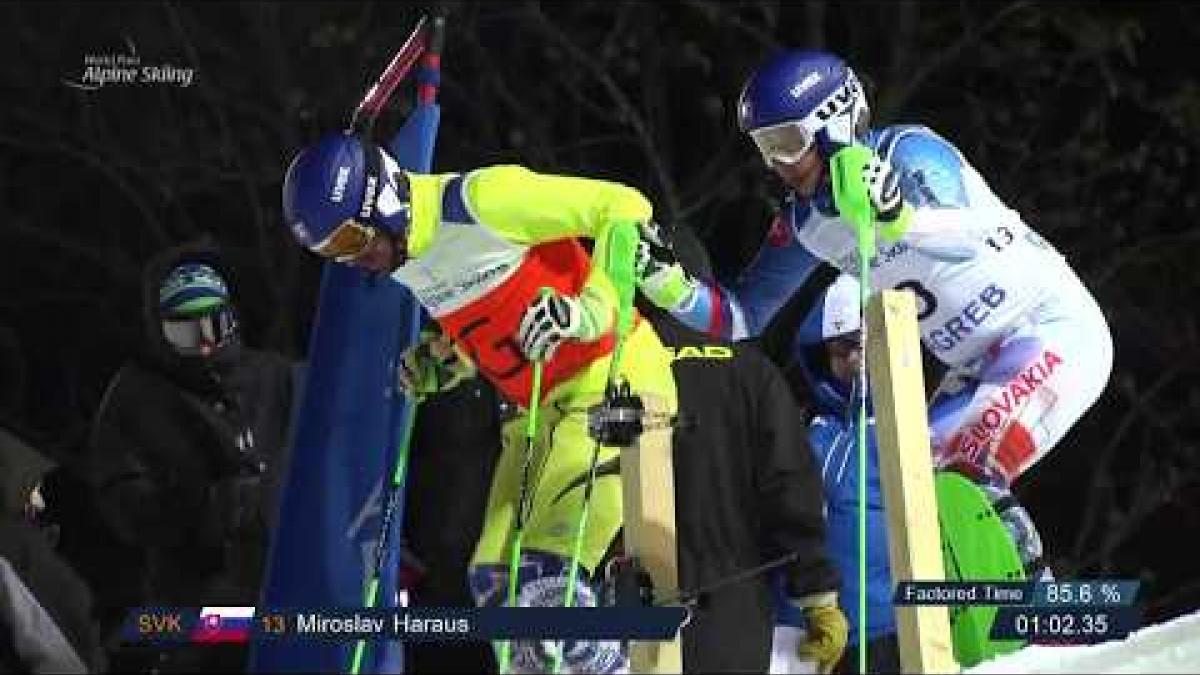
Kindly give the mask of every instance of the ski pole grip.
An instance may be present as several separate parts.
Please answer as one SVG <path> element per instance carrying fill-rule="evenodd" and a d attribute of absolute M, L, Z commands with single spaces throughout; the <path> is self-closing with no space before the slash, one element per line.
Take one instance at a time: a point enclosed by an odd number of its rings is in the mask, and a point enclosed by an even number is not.
<path fill-rule="evenodd" d="M 864 171 L 872 156 L 870 148 L 860 144 L 854 144 L 841 147 L 830 159 L 830 172 L 834 202 L 840 214 L 856 228 L 860 253 L 868 253 L 874 250 L 873 209 L 863 176 Z"/>
<path fill-rule="evenodd" d="M 871 158 L 871 149 L 859 144 L 845 146 L 835 152 L 830 161 L 831 178 L 834 201 L 841 215 L 857 227 L 870 226 L 873 219 L 872 208 L 865 182 L 862 177 L 864 170 Z"/>

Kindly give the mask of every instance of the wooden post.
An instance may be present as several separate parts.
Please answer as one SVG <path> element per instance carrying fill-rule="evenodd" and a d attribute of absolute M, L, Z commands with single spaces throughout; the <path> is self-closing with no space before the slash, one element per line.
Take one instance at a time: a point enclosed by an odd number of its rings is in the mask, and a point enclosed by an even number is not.
<path fill-rule="evenodd" d="M 672 429 L 665 425 L 642 432 L 639 440 L 632 447 L 622 450 L 621 460 L 625 553 L 639 560 L 649 575 L 656 591 L 672 591 L 678 588 L 678 575 L 674 479 L 672 453 Z M 682 673 L 682 659 L 679 632 L 672 641 L 632 641 L 630 647 L 630 673 Z M 651 419 L 664 417 L 665 405 L 653 395 L 642 394 L 643 402 Z"/>
<path fill-rule="evenodd" d="M 889 555 L 893 580 L 941 581 L 945 579 L 939 523 L 934 491 L 931 450 L 915 299 L 911 292 L 886 290 L 872 295 L 867 307 L 867 355 L 879 453 L 880 474 L 888 527 Z M 944 606 L 897 606 L 896 613 L 902 670 L 907 673 L 956 673 L 960 669 L 953 656 L 948 608 Z"/>

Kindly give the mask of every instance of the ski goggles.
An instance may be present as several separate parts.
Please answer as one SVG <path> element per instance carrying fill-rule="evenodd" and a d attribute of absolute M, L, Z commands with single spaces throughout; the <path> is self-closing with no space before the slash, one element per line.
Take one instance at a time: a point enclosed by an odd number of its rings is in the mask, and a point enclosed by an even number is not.
<path fill-rule="evenodd" d="M 754 130 L 749 133 L 768 167 L 772 163 L 793 164 L 800 161 L 805 154 L 813 147 L 816 134 L 806 127 L 803 121 L 790 121 Z"/>
<path fill-rule="evenodd" d="M 855 351 L 860 351 L 863 346 L 860 331 L 856 330 L 848 333 L 827 339 L 827 346 L 830 352 L 844 357 Z"/>
<path fill-rule="evenodd" d="M 323 240 L 311 248 L 317 254 L 334 260 L 340 263 L 350 262 L 367 252 L 378 233 L 377 227 L 362 224 L 352 219 L 346 219 L 339 225 Z"/>
<path fill-rule="evenodd" d="M 222 345 L 236 332 L 237 324 L 236 315 L 231 306 L 224 305 L 209 313 L 196 316 L 167 316 L 162 319 L 163 334 L 166 339 L 178 353 L 189 356 L 209 354 Z"/>

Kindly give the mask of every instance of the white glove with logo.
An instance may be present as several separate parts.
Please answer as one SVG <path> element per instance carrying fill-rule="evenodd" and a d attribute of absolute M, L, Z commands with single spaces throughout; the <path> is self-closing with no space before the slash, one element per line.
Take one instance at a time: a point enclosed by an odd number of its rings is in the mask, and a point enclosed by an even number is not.
<path fill-rule="evenodd" d="M 900 175 L 891 165 L 889 161 L 873 154 L 871 160 L 864 168 L 863 178 L 866 184 L 869 197 L 880 221 L 893 221 L 900 215 L 904 205 L 900 190 Z"/>
<path fill-rule="evenodd" d="M 561 343 L 569 339 L 591 341 L 597 338 L 597 331 L 589 328 L 591 323 L 578 298 L 551 293 L 542 293 L 527 309 L 519 326 L 517 340 L 523 354 L 531 361 L 544 361 L 551 358 Z"/>

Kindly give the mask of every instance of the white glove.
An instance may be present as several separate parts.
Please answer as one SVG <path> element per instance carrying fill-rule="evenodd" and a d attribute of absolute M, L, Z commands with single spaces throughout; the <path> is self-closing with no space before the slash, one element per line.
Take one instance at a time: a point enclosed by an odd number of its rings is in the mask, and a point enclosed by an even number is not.
<path fill-rule="evenodd" d="M 439 331 L 422 331 L 419 341 L 403 355 L 397 373 L 399 386 L 409 397 L 419 401 L 429 395 L 447 391 L 475 375 L 475 366 L 456 349 L 449 337 Z"/>
<path fill-rule="evenodd" d="M 880 221 L 893 221 L 899 216 L 904 205 L 901 197 L 900 186 L 900 173 L 894 170 L 889 161 L 884 159 L 872 153 L 871 161 L 864 167 L 863 177 L 867 187 L 868 194 Z"/>
<path fill-rule="evenodd" d="M 575 297 L 560 295 L 556 293 L 544 293 L 537 298 L 525 312 L 518 330 L 517 341 L 523 354 L 531 361 L 542 361 L 549 360 L 563 341 L 570 339 L 589 341 L 596 338 L 588 328 L 588 322 L 579 300 Z"/>
<path fill-rule="evenodd" d="M 636 253 L 635 274 L 639 290 L 658 307 L 669 310 L 676 309 L 692 294 L 695 284 L 694 280 L 678 262 L 673 249 L 665 240 L 659 226 L 651 221 L 642 226 Z"/>

